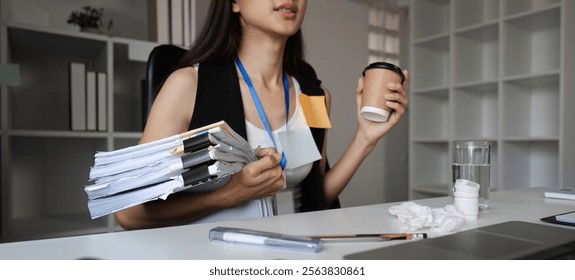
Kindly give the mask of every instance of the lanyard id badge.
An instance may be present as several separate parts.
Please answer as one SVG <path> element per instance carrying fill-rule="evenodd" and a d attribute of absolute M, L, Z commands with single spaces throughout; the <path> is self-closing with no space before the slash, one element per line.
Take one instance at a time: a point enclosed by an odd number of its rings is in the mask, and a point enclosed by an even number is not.
<path fill-rule="evenodd" d="M 277 151 L 277 147 L 268 121 L 254 86 L 250 79 L 248 74 L 239 57 L 235 57 L 235 61 L 248 87 L 259 116 L 267 133 L 269 136 L 274 146 Z M 285 99 L 285 103 L 286 127 L 287 127 L 289 111 L 289 86 L 287 76 L 284 71 L 283 76 L 283 83 Z M 282 152 L 282 158 L 280 164 L 284 170 L 287 162 L 284 151 Z"/>

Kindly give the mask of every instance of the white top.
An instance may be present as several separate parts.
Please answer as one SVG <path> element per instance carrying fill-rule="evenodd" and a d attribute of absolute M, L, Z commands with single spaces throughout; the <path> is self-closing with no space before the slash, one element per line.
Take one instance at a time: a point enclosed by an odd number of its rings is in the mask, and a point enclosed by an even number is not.
<path fill-rule="evenodd" d="M 301 206 L 301 190 L 299 183 L 305 179 L 311 170 L 314 163 L 309 163 L 302 166 L 291 169 L 285 168 L 284 173 L 287 187 L 293 189 L 294 203 L 294 211 L 298 213 Z M 286 130 L 286 124 L 272 131 L 276 148 L 279 153 L 283 151 L 278 134 L 287 130 L 295 130 L 303 128 L 309 129 L 298 98 L 295 98 L 296 102 L 296 108 L 294 113 L 288 121 Z M 274 144 L 270 138 L 266 130 L 258 127 L 246 120 L 246 129 L 248 141 L 252 148 L 262 147 L 260 148 L 274 147 Z M 292 78 L 294 88 L 296 93 L 301 94 L 300 86 L 296 79 Z"/>

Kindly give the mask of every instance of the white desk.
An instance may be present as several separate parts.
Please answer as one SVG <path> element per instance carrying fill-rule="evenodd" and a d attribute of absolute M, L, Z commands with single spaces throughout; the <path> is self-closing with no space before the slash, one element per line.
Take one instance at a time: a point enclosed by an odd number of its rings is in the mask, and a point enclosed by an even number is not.
<path fill-rule="evenodd" d="M 120 232 L 61 238 L 0 244 L 0 259 L 70 259 L 87 258 L 110 259 L 232 259 L 341 259 L 344 255 L 378 247 L 390 246 L 412 241 L 398 241 L 354 243 L 326 243 L 319 254 L 297 253 L 268 249 L 260 249 L 211 243 L 208 239 L 208 231 L 215 226 L 228 226 L 292 234 L 302 234 L 369 233 L 379 232 L 386 233 L 401 232 L 398 218 L 388 213 L 389 206 L 401 204 L 397 202 L 382 204 L 281 216 L 252 220 L 225 222 L 125 232 Z M 540 223 L 540 218 L 575 210 L 575 201 L 547 199 L 543 196 L 544 189 L 521 189 L 492 192 L 489 211 L 481 213 L 477 221 L 468 221 L 461 230 L 465 230 L 512 220 Z M 435 208 L 444 206 L 453 202 L 451 197 L 417 200 L 417 203 Z M 444 235 L 427 229 L 420 232 L 427 232 L 431 238 Z"/>

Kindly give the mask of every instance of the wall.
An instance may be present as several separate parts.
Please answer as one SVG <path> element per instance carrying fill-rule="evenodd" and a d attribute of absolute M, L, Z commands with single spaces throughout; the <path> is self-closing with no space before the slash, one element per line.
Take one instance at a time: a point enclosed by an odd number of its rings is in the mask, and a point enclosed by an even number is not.
<path fill-rule="evenodd" d="M 324 84 L 330 91 L 332 95 L 331 117 L 332 125 L 328 135 L 328 158 L 332 166 L 339 159 L 349 144 L 357 126 L 356 108 L 354 90 L 363 69 L 367 63 L 368 6 L 364 4 L 347 0 L 310 0 L 308 4 L 308 8 L 303 28 L 308 60 L 315 68 Z M 377 146 L 373 152 L 364 162 L 340 197 L 343 206 L 352 206 L 402 200 L 407 199 L 407 126 L 408 120 L 406 116 Z"/>
<path fill-rule="evenodd" d="M 211 0 L 195 0 L 196 14 L 196 36 L 201 30 L 203 26 L 205 19 L 209 9 L 210 3 Z"/>

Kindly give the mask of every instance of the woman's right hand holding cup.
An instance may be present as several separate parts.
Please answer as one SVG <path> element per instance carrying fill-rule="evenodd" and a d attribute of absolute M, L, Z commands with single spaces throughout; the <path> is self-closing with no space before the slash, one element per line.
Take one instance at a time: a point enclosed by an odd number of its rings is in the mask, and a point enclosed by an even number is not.
<path fill-rule="evenodd" d="M 406 70 L 402 70 L 395 65 L 383 62 L 378 62 L 369 65 L 363 72 L 363 77 L 359 79 L 356 91 L 359 130 L 370 145 L 374 145 L 382 137 L 401 119 L 409 102 L 407 96 L 407 88 L 410 82 L 410 75 Z"/>

